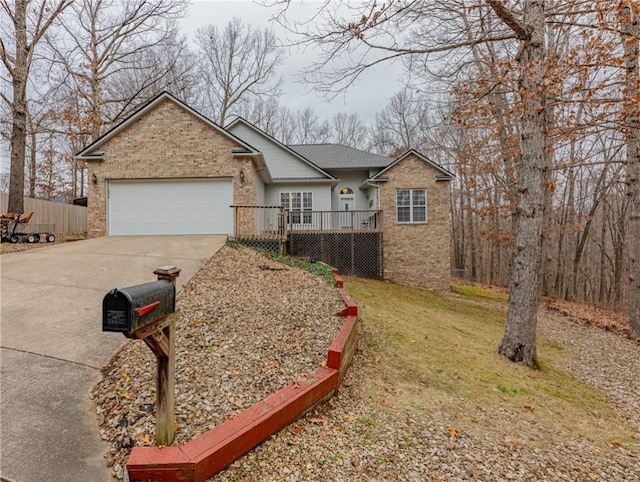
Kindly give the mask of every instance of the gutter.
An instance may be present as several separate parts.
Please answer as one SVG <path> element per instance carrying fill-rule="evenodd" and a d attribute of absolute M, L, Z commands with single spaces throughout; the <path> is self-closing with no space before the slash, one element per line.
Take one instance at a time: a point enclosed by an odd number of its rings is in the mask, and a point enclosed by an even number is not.
<path fill-rule="evenodd" d="M 369 179 L 368 179 L 360 186 L 361 190 L 365 185 L 367 186 L 374 187 L 376 190 L 376 203 L 378 205 L 374 208 L 379 211 L 380 211 L 380 188 L 379 184 L 373 182 Z"/>
<path fill-rule="evenodd" d="M 77 154 L 76 159 L 88 161 L 93 161 L 98 160 L 102 161 L 105 160 L 106 153 L 104 152 L 96 152 L 94 153 L 86 154 L 82 155 L 78 155 Z"/>
<path fill-rule="evenodd" d="M 232 149 L 231 152 L 234 157 L 250 157 L 255 158 L 256 171 L 263 181 L 267 183 L 273 183 L 273 179 L 270 174 L 267 168 L 262 152 L 253 152 L 245 150 L 237 149 Z"/>

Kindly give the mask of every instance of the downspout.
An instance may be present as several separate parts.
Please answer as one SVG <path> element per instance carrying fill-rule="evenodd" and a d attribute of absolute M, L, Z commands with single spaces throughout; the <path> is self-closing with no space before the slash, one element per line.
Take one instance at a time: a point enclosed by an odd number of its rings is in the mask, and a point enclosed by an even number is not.
<path fill-rule="evenodd" d="M 376 211 L 379 211 L 375 218 L 378 218 L 380 226 L 380 229 L 382 229 L 382 217 L 380 207 L 380 188 L 379 184 L 375 183 L 374 183 L 369 179 L 368 179 L 364 182 L 369 186 L 374 187 L 376 190 Z"/>
<path fill-rule="evenodd" d="M 380 188 L 379 184 L 375 183 L 374 183 L 369 179 L 368 179 L 364 182 L 369 186 L 374 187 L 376 190 L 376 210 L 380 211 L 380 192 L 379 188 Z"/>

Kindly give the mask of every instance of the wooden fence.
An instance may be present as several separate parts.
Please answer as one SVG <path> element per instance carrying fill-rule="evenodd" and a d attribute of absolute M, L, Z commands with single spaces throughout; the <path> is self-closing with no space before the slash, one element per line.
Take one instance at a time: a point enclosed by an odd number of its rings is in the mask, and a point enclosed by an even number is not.
<path fill-rule="evenodd" d="M 87 208 L 83 206 L 78 206 L 24 197 L 24 209 L 26 214 L 34 210 L 34 214 L 29 223 L 40 224 L 55 224 L 55 234 L 79 233 L 83 233 L 87 231 Z M 0 193 L 0 213 L 6 213 L 8 204 L 8 193 Z"/>

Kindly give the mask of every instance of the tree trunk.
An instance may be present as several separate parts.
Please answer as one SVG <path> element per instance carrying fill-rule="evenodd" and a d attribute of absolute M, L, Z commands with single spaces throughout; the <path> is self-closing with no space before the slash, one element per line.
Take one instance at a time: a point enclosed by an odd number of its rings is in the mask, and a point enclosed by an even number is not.
<path fill-rule="evenodd" d="M 11 151 L 10 184 L 9 188 L 8 213 L 22 213 L 24 209 L 23 199 L 24 193 L 24 174 L 27 132 L 26 128 L 27 118 L 27 108 L 26 93 L 28 74 L 28 54 L 26 11 L 28 2 L 24 0 L 16 0 L 14 21 L 16 38 L 15 43 L 16 49 L 12 83 L 13 84 L 12 129 L 10 141 Z"/>
<path fill-rule="evenodd" d="M 553 249 L 552 244 L 553 240 L 551 235 L 554 222 L 552 214 L 553 210 L 552 202 L 553 196 L 553 186 L 555 186 L 555 171 L 548 168 L 553 164 L 553 145 L 549 136 L 546 134 L 555 121 L 551 104 L 546 102 L 546 96 L 543 100 L 546 116 L 544 120 L 547 124 L 544 130 L 545 143 L 544 154 L 545 156 L 543 178 L 544 185 L 543 192 L 542 246 L 541 249 L 540 274 L 539 274 L 542 284 L 541 295 L 550 296 L 557 296 L 557 294 L 549 292 L 552 285 L 553 277 L 552 265 L 553 257 L 552 253 Z"/>
<path fill-rule="evenodd" d="M 567 196 L 568 188 L 567 183 L 564 183 L 564 193 L 562 199 L 564 200 L 562 204 L 560 218 L 561 229 L 559 230 L 556 255 L 556 269 L 555 290 L 559 298 L 566 297 L 565 288 L 567 278 L 566 275 L 566 266 L 565 262 L 566 254 L 566 241 L 567 237 L 566 230 L 568 213 Z"/>
<path fill-rule="evenodd" d="M 78 160 L 73 160 L 71 164 L 72 184 L 72 198 L 75 198 L 74 199 L 78 197 L 77 193 L 78 193 L 77 187 L 78 187 L 77 177 L 78 175 Z"/>
<path fill-rule="evenodd" d="M 453 221 L 452 223 L 453 229 L 452 235 L 453 245 L 454 268 L 461 271 L 461 276 L 466 278 L 465 271 L 466 266 L 465 265 L 465 210 L 463 189 L 458 189 L 458 200 L 455 199 L 455 194 L 456 190 L 451 190 L 451 209 Z M 462 177 L 462 172 L 459 176 Z"/>
<path fill-rule="evenodd" d="M 606 266 L 607 226 L 606 217 L 607 219 L 607 203 L 605 202 L 602 206 L 602 217 L 600 243 L 599 289 L 598 300 L 599 307 L 607 307 L 606 293 L 607 293 L 606 271 L 605 266 Z"/>
<path fill-rule="evenodd" d="M 629 338 L 634 339 L 640 339 L 640 114 L 638 110 L 637 100 L 640 95 L 640 72 L 638 64 L 640 29 L 638 14 L 628 5 L 624 5 L 621 10 L 621 33 L 624 52 L 624 60 L 626 73 L 625 84 L 625 114 L 627 154 L 626 170 L 629 201 L 628 247 L 629 251 L 629 286 L 628 307 L 630 323 Z"/>
<path fill-rule="evenodd" d="M 570 147 L 568 177 L 567 181 L 568 185 L 568 198 L 566 202 L 566 218 L 564 224 L 564 233 L 566 233 L 566 243 L 567 252 L 566 257 L 573 259 L 576 249 L 578 238 L 577 230 L 575 188 L 576 190 L 576 178 L 578 174 L 578 161 L 576 153 L 577 148 L 576 144 L 576 140 L 571 140 Z M 559 296 L 563 296 L 568 301 L 575 301 L 577 294 L 577 268 L 573 265 L 565 267 L 566 285 L 566 291 L 559 291 Z M 585 103 L 583 101 L 578 107 L 578 112 L 577 117 L 581 118 Z"/>
<path fill-rule="evenodd" d="M 85 197 L 85 187 L 86 189 L 85 182 L 85 168 L 84 164 L 81 164 L 79 168 L 80 182 L 80 196 L 78 197 L 82 198 Z"/>
<path fill-rule="evenodd" d="M 468 190 L 465 191 L 467 198 L 467 204 L 469 208 L 469 214 L 467 217 L 469 225 L 468 224 L 469 242 L 471 262 L 471 279 L 474 281 L 478 281 L 477 246 L 477 239 L 475 231 L 474 214 L 474 210 L 471 196 Z"/>
<path fill-rule="evenodd" d="M 516 231 L 509 302 L 505 332 L 498 351 L 510 360 L 532 366 L 537 365 L 536 342 L 537 314 L 540 298 L 539 282 L 545 195 L 547 116 L 545 93 L 543 81 L 545 56 L 545 2 L 541 0 L 524 1 L 524 14 L 521 36 L 522 44 L 518 59 L 521 70 L 519 83 L 524 106 L 521 120 L 522 130 L 520 138 L 521 150 L 521 173 L 519 183 L 519 199 L 516 214 Z"/>
<path fill-rule="evenodd" d="M 624 267 L 623 259 L 624 257 L 624 248 L 626 236 L 626 206 L 623 206 L 620 210 L 618 219 L 615 222 L 615 228 L 612 232 L 612 240 L 614 252 L 614 279 L 613 286 L 614 306 L 616 309 L 621 307 L 622 299 L 622 283 Z"/>
<path fill-rule="evenodd" d="M 29 170 L 30 174 L 29 181 L 29 197 L 34 198 L 36 197 L 36 187 L 37 165 L 37 153 L 36 149 L 37 145 L 37 135 L 34 127 L 32 123 L 30 123 L 30 130 L 31 144 L 30 153 Z"/>

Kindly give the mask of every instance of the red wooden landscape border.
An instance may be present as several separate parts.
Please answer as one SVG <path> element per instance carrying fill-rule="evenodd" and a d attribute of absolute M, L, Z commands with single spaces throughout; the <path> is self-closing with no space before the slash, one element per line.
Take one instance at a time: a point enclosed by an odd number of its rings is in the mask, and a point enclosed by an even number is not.
<path fill-rule="evenodd" d="M 338 291 L 346 306 L 337 314 L 345 319 L 338 333 L 329 348 L 326 365 L 317 369 L 306 378 L 279 390 L 255 405 L 208 431 L 199 437 L 181 446 L 157 447 L 134 447 L 126 464 L 129 480 L 186 481 L 203 482 L 216 474 L 253 448 L 318 404 L 332 396 L 340 385 L 353 358 L 357 344 L 357 306 L 343 287 L 343 281 L 334 270 Z"/>

